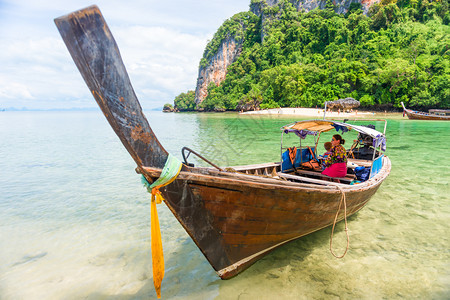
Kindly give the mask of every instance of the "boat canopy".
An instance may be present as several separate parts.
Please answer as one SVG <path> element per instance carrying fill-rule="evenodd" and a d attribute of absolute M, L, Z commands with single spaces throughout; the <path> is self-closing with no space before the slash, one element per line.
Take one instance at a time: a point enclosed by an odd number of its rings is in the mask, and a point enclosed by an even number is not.
<path fill-rule="evenodd" d="M 350 130 L 354 130 L 358 132 L 369 136 L 373 138 L 373 146 L 376 147 L 381 146 L 382 150 L 385 151 L 385 147 L 386 139 L 384 134 L 374 129 L 364 126 L 355 125 L 351 124 L 328 120 L 307 120 L 303 121 L 300 121 L 283 126 L 281 129 L 284 133 L 295 132 L 296 134 L 304 139 L 309 134 L 315 135 L 315 134 L 329 131 L 334 129 L 339 132 L 339 131 L 346 132 Z"/>

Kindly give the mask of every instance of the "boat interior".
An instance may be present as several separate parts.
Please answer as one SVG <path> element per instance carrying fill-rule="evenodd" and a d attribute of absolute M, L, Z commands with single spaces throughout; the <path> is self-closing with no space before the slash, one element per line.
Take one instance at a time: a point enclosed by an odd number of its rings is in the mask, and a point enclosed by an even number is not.
<path fill-rule="evenodd" d="M 322 174 L 322 170 L 309 169 L 301 166 L 297 168 L 288 170 L 283 170 L 282 166 L 282 162 L 267 163 L 242 166 L 236 166 L 226 169 L 248 175 L 265 176 L 275 178 L 279 177 L 288 181 L 321 184 L 329 184 L 329 182 L 333 182 L 347 185 L 360 183 L 372 177 L 378 173 L 382 166 L 382 160 L 383 154 L 374 161 L 370 159 L 350 158 L 348 160 L 347 174 L 345 177 L 333 178 L 326 175 Z M 362 179 L 355 171 L 356 167 L 363 167 L 369 175 Z"/>
<path fill-rule="evenodd" d="M 446 117 L 450 116 L 450 110 L 438 109 L 430 109 L 429 112 L 429 114 L 433 115 L 442 116 L 448 116 Z"/>
<path fill-rule="evenodd" d="M 322 174 L 324 157 L 318 154 L 318 147 L 320 134 L 311 134 L 313 138 L 304 136 L 297 139 L 295 135 L 291 134 L 291 140 L 282 137 L 289 132 L 283 129 L 281 141 L 281 161 L 276 162 L 236 166 L 221 168 L 211 162 L 196 152 L 186 147 L 182 148 L 182 152 L 185 163 L 194 168 L 194 164 L 186 162 L 191 152 L 218 170 L 249 175 L 280 179 L 286 181 L 324 185 L 336 184 L 351 185 L 358 184 L 371 178 L 377 174 L 382 168 L 384 154 L 380 147 L 374 147 L 374 139 L 372 136 L 359 132 L 350 147 L 346 147 L 348 160 L 347 165 L 347 173 L 345 177 L 332 177 Z M 312 167 L 309 162 L 316 161 L 316 168 Z M 368 125 L 369 128 L 376 128 L 372 125 Z M 286 144 L 292 147 L 283 146 Z M 294 138 L 295 147 L 292 138 Z M 351 137 L 345 136 L 346 139 Z M 295 152 L 294 156 L 291 152 Z"/>

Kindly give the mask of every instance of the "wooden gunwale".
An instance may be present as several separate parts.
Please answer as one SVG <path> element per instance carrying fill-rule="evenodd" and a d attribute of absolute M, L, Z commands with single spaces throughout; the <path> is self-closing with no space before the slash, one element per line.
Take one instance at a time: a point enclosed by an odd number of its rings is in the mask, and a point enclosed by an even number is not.
<path fill-rule="evenodd" d="M 324 186 L 313 185 L 306 183 L 302 183 L 286 181 L 279 179 L 238 173 L 234 173 L 206 168 L 191 168 L 187 171 L 181 171 L 176 179 L 192 181 L 194 183 L 230 184 L 240 184 L 267 189 L 277 189 L 281 188 L 291 190 L 303 190 L 320 191 L 326 193 L 341 193 L 336 187 L 337 185 L 345 191 L 355 191 L 369 189 L 379 181 L 383 181 L 389 173 L 391 166 L 389 158 L 386 155 L 383 159 L 383 166 L 379 173 L 370 179 L 362 183 L 354 185 L 350 185 L 318 180 L 315 181 L 323 182 Z M 137 172 L 144 175 L 148 179 L 152 180 L 160 176 L 162 169 L 142 166 L 135 169 Z"/>

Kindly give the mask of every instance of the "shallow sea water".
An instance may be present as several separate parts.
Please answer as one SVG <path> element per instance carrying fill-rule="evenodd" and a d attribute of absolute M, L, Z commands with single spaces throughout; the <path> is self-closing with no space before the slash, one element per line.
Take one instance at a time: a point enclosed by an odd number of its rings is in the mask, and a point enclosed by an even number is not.
<path fill-rule="evenodd" d="M 100 112 L 0 112 L 0 269 L 0 299 L 143 299 L 156 298 L 152 280 L 150 245 L 150 198 L 134 170 L 134 163 Z M 335 259 L 329 252 L 330 228 L 326 228 L 279 248 L 233 279 L 221 281 L 191 239 L 164 204 L 158 206 L 164 250 L 166 272 L 162 288 L 162 299 L 450 299 L 450 202 L 449 175 L 450 122 L 408 120 L 397 114 L 387 116 L 388 155 L 392 162 L 391 174 L 365 208 L 349 218 L 350 248 L 344 259 Z M 167 150 L 181 159 L 181 147 L 187 146 L 202 153 L 221 166 L 280 161 L 280 127 L 300 118 L 285 116 L 239 116 L 235 114 L 165 114 L 158 112 L 146 112 L 150 125 Z M 334 250 L 340 254 L 345 249 L 345 233 L 341 222 L 337 227 L 334 240 Z M 382 122 L 377 122 L 377 129 L 382 130 Z"/>

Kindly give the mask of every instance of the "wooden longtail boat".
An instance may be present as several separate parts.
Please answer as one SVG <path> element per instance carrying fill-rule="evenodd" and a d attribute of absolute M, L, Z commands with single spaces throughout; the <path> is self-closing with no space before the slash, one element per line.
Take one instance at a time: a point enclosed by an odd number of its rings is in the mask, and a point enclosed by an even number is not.
<path fill-rule="evenodd" d="M 283 170 L 283 162 L 234 167 L 233 170 L 216 167 L 194 167 L 186 162 L 182 166 L 181 171 L 173 182 L 161 189 L 166 204 L 222 279 L 234 276 L 277 247 L 333 224 L 335 217 L 339 221 L 355 213 L 365 206 L 389 174 L 391 166 L 389 158 L 380 152 L 381 146 L 372 160 L 354 158 L 354 162 L 371 168 L 370 179 L 358 184 L 350 185 L 352 179 L 342 178 L 341 183 L 331 181 L 319 172 L 303 170 Z M 95 99 L 112 127 L 136 163 L 136 170 L 151 183 L 160 176 L 169 154 L 159 142 L 149 125 L 134 92 L 114 39 L 98 8 L 92 6 L 54 20 L 73 59 Z M 357 126 L 331 121 L 313 120 L 308 122 L 302 121 L 282 127 L 282 131 L 311 132 L 319 134 L 339 126 L 369 135 L 376 142 L 385 141 L 385 135 L 375 130 L 369 132 Z M 343 209 L 338 212 L 344 194 L 346 201 L 346 217 Z"/>
<path fill-rule="evenodd" d="M 450 110 L 431 109 L 428 113 L 424 112 L 411 110 L 406 108 L 403 102 L 401 102 L 402 108 L 403 106 L 404 115 L 406 114 L 409 119 L 428 120 L 450 120 Z"/>

